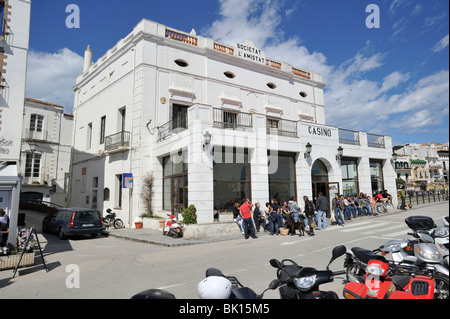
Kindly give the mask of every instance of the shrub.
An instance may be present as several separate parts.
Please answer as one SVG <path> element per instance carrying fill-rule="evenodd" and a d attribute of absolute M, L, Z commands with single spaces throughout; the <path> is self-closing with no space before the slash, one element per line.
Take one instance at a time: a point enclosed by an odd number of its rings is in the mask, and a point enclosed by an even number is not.
<path fill-rule="evenodd" d="M 197 224 L 197 221 L 196 208 L 194 205 L 190 205 L 188 208 L 184 208 L 181 213 L 183 218 L 183 223 L 186 224 Z"/>

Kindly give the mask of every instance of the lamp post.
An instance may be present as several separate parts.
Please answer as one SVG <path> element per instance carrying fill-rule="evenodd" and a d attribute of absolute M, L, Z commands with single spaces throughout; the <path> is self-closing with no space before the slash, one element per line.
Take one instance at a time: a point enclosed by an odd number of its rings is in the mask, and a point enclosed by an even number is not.
<path fill-rule="evenodd" d="M 212 137 L 208 130 L 204 135 L 203 138 L 203 149 L 204 151 L 211 142 L 211 139 Z"/>
<path fill-rule="evenodd" d="M 312 147 L 312 145 L 308 142 L 306 146 L 306 151 L 304 155 L 305 159 L 307 159 L 311 157 Z"/>
<path fill-rule="evenodd" d="M 343 150 L 344 150 L 341 145 L 338 149 L 338 154 L 336 155 L 336 159 L 337 161 L 341 161 L 341 159 L 343 155 Z"/>

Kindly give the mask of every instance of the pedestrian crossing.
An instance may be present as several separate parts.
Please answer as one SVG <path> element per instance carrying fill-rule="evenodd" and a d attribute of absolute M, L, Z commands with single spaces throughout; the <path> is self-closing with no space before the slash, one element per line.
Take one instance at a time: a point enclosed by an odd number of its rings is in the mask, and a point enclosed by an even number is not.
<path fill-rule="evenodd" d="M 390 239 L 402 239 L 408 237 L 408 232 L 412 232 L 411 231 L 404 222 L 397 222 L 372 221 L 365 221 L 367 222 L 346 223 L 345 227 L 333 226 L 328 226 L 327 230 L 340 232 L 341 233 L 357 233 L 363 235 L 374 235 Z"/>

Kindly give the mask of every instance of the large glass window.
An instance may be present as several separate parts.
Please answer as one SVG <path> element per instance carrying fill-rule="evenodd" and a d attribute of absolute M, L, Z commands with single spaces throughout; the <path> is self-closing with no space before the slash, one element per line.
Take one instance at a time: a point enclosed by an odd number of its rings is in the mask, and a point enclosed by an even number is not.
<path fill-rule="evenodd" d="M 187 152 L 184 152 L 173 157 L 168 156 L 163 159 L 163 209 L 172 211 L 173 210 L 178 211 L 179 209 L 187 207 L 188 201 L 188 165 L 186 164 L 183 155 Z"/>
<path fill-rule="evenodd" d="M 291 153 L 279 153 L 277 159 L 277 165 L 276 170 L 273 174 L 269 174 L 269 192 L 270 198 L 278 198 L 282 201 L 288 201 L 292 195 L 293 196 L 296 197 L 296 182 L 295 159 L 295 154 Z M 270 154 L 269 159 L 270 161 Z"/>
<path fill-rule="evenodd" d="M 383 171 L 382 162 L 373 160 L 374 161 L 370 161 L 371 185 L 372 183 L 372 194 L 374 194 L 384 190 L 383 175 Z"/>
<path fill-rule="evenodd" d="M 250 165 L 247 150 L 223 148 L 214 150 L 214 205 L 215 209 L 232 209 L 235 202 L 240 202 L 245 198 L 251 199 L 250 178 Z"/>
<path fill-rule="evenodd" d="M 357 159 L 347 159 L 343 158 L 341 161 L 341 166 L 343 186 L 343 196 L 350 196 L 359 193 L 358 174 L 357 169 Z"/>

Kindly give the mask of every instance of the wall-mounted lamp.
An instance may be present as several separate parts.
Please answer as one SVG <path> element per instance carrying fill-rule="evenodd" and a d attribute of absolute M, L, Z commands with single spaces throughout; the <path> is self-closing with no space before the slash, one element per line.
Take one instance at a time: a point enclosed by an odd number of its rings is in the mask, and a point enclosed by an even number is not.
<path fill-rule="evenodd" d="M 396 159 L 397 161 L 398 155 L 394 152 L 393 152 L 391 162 L 392 165 L 395 165 Z"/>
<path fill-rule="evenodd" d="M 343 149 L 341 145 L 338 149 L 338 155 L 336 155 L 336 160 L 339 161 L 340 161 L 343 156 Z"/>
<path fill-rule="evenodd" d="M 34 142 L 30 142 L 29 144 L 30 150 L 33 154 L 36 150 L 37 146 L 38 145 Z"/>
<path fill-rule="evenodd" d="M 203 149 L 204 151 L 211 142 L 211 139 L 212 137 L 208 130 L 204 135 L 203 138 Z"/>
<path fill-rule="evenodd" d="M 310 158 L 311 156 L 312 149 L 312 145 L 308 142 L 308 144 L 306 146 L 306 151 L 304 155 L 305 159 Z"/>

